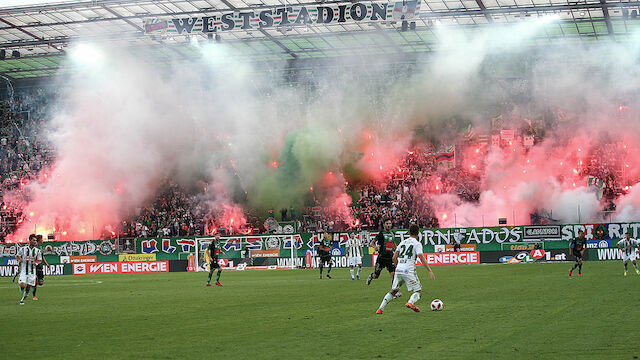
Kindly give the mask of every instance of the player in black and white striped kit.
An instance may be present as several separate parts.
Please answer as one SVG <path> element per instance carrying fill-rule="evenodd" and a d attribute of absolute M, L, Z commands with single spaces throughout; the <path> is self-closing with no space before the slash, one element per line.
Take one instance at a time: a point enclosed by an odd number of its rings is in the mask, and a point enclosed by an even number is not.
<path fill-rule="evenodd" d="M 355 233 L 351 233 L 348 240 L 346 245 L 347 251 L 348 263 L 350 270 L 351 279 L 355 281 L 355 279 L 360 280 L 359 274 L 362 268 L 362 244 L 360 240 L 356 238 Z M 357 273 L 354 278 L 354 269 L 357 265 Z"/>
<path fill-rule="evenodd" d="M 36 283 L 33 288 L 33 300 L 37 301 L 38 299 L 36 295 L 37 290 L 39 286 L 43 286 L 44 282 L 44 265 L 49 265 L 47 262 L 43 252 L 43 235 L 37 235 L 37 247 L 41 250 L 42 254 L 42 260 L 36 267 Z"/>
<path fill-rule="evenodd" d="M 637 266 L 636 259 L 636 249 L 640 247 L 640 241 L 636 239 L 631 239 L 631 234 L 628 230 L 625 234 L 625 238 L 620 240 L 616 245 L 622 252 L 622 257 L 624 268 L 624 276 L 627 277 L 627 266 L 629 261 L 631 261 L 634 267 L 637 274 L 640 275 L 640 271 Z"/>
<path fill-rule="evenodd" d="M 20 272 L 19 281 L 22 297 L 19 304 L 24 305 L 25 298 L 27 297 L 32 286 L 35 286 L 36 282 L 36 267 L 42 260 L 42 252 L 37 246 L 37 237 L 34 233 L 29 236 L 29 245 L 19 249 L 16 258 L 20 266 Z"/>

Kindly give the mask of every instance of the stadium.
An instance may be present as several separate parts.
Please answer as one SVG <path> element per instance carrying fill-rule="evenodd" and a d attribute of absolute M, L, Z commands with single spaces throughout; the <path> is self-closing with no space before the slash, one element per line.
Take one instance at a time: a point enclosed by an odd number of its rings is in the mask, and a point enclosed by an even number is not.
<path fill-rule="evenodd" d="M 634 335 L 640 286 L 637 264 L 640 233 L 640 33 L 640 2 L 604 0 L 408 0 L 404 1 L 190 0 L 103 0 L 81 1 L 7 0 L 0 3 L 0 303 L 6 328 L 0 344 L 1 357 L 188 359 L 219 356 L 232 359 L 317 358 L 639 358 L 640 348 Z"/>

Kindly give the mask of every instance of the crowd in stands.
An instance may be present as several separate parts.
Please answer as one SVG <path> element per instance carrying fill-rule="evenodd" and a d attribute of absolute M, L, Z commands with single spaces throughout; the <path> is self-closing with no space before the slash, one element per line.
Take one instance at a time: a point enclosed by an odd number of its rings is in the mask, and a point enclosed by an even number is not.
<path fill-rule="evenodd" d="M 216 232 L 248 234 L 279 231 L 278 221 L 291 221 L 299 231 L 342 231 L 350 229 L 377 230 L 382 219 L 391 218 L 397 228 L 407 228 L 412 222 L 424 227 L 438 227 L 439 223 L 427 193 L 451 193 L 468 202 L 477 202 L 480 195 L 480 173 L 455 164 L 462 162 L 466 147 L 486 145 L 511 146 L 532 146 L 540 141 L 545 133 L 557 125 L 548 118 L 557 118 L 547 114 L 545 118 L 532 121 L 515 116 L 495 117 L 484 130 L 486 136 L 479 136 L 469 127 L 450 122 L 445 125 L 450 131 L 464 135 L 455 140 L 455 156 L 441 161 L 439 155 L 447 144 L 432 145 L 426 141 L 411 147 L 396 168 L 390 169 L 383 179 L 347 188 L 346 192 L 352 195 L 353 202 L 346 212 L 318 202 L 301 209 L 292 208 L 272 209 L 262 216 L 246 209 L 242 224 L 238 226 L 220 223 L 219 216 L 198 193 L 191 193 L 169 179 L 165 179 L 156 197 L 116 226 L 106 229 L 102 237 L 143 237 L 209 235 Z M 41 89 L 30 89 L 5 97 L 0 106 L 0 240 L 12 232 L 25 217 L 23 210 L 29 197 L 22 189 L 30 182 L 41 181 L 55 160 L 55 154 L 42 131 L 53 94 Z M 611 202 L 623 192 L 620 182 L 620 149 L 610 146 L 616 141 L 603 139 L 581 171 L 582 175 L 594 176 L 604 181 L 603 200 Z"/>
<path fill-rule="evenodd" d="M 43 115 L 47 112 L 47 101 L 41 101 L 45 96 L 43 91 L 31 90 L 21 96 L 17 96 L 10 100 L 0 102 L 0 239 L 5 238 L 25 216 L 22 212 L 25 203 L 26 197 L 22 190 L 28 184 L 33 181 L 38 181 L 40 176 L 46 176 L 46 169 L 53 161 L 53 152 L 45 137 L 41 135 Z M 16 195 L 10 201 L 6 201 L 5 196 L 8 192 L 12 192 Z"/>

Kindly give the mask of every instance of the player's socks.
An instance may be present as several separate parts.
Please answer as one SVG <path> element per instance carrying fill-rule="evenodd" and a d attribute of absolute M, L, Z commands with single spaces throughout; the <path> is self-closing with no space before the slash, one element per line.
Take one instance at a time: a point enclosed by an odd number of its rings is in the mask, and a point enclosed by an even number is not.
<path fill-rule="evenodd" d="M 36 297 L 36 292 L 38 287 L 37 283 L 33 288 L 33 297 Z"/>
<path fill-rule="evenodd" d="M 353 268 L 350 268 L 350 273 L 352 280 L 355 280 L 354 276 L 354 272 Z"/>
<path fill-rule="evenodd" d="M 221 270 L 218 270 L 216 277 L 216 282 L 219 283 L 219 281 L 221 274 Z"/>
<path fill-rule="evenodd" d="M 208 275 L 207 285 L 208 284 L 210 284 L 212 276 L 212 275 L 211 271 Z"/>
<path fill-rule="evenodd" d="M 393 296 L 390 291 L 389 293 L 387 293 L 383 299 L 379 308 L 380 310 L 384 310 L 385 306 L 392 300 L 393 300 Z"/>
<path fill-rule="evenodd" d="M 578 266 L 577 262 L 570 270 L 569 275 L 570 276 L 572 275 L 572 271 L 576 269 Z"/>
<path fill-rule="evenodd" d="M 361 269 L 361 267 L 358 267 L 357 270 L 357 274 L 356 275 L 358 278 L 359 281 L 359 276 Z"/>
<path fill-rule="evenodd" d="M 329 264 L 328 269 L 326 274 L 327 278 L 331 279 L 332 278 L 330 274 L 332 267 L 332 262 L 329 262 Z"/>
<path fill-rule="evenodd" d="M 27 289 L 23 294 L 21 299 L 20 302 L 23 303 L 25 299 L 28 295 L 29 291 Z"/>
<path fill-rule="evenodd" d="M 371 282 L 373 278 L 372 277 L 373 273 L 369 275 L 366 281 L 366 284 L 369 285 L 370 285 Z"/>
<path fill-rule="evenodd" d="M 579 264 L 578 267 L 579 271 L 579 275 L 581 275 L 582 264 Z"/>
<path fill-rule="evenodd" d="M 418 292 L 414 292 L 411 296 L 408 301 L 409 303 L 414 304 L 420 299 L 420 294 Z"/>

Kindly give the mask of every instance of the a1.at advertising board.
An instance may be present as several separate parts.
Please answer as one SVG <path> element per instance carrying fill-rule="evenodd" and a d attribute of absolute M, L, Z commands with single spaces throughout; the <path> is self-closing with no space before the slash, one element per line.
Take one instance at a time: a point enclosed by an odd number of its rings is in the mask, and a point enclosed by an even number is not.
<path fill-rule="evenodd" d="M 555 262 L 570 261 L 576 258 L 570 256 L 568 250 L 558 249 L 547 250 L 541 249 L 535 249 L 533 250 L 511 251 L 485 251 L 481 252 L 481 263 L 488 263 L 518 264 L 523 263 L 548 262 Z M 586 251 L 584 260 L 588 260 L 588 255 Z"/>

